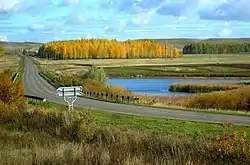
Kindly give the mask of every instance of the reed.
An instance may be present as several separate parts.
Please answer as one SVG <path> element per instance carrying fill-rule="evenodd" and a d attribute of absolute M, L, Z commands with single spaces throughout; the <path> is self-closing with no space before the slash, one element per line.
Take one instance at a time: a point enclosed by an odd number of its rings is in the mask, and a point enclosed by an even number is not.
<path fill-rule="evenodd" d="M 231 83 L 217 82 L 215 83 L 211 82 L 203 83 L 199 83 L 193 82 L 195 83 L 180 83 L 172 84 L 169 89 L 169 91 L 174 92 L 178 92 L 195 93 L 207 93 L 215 91 L 223 91 L 235 89 L 243 87 L 248 84 L 246 83 Z"/>

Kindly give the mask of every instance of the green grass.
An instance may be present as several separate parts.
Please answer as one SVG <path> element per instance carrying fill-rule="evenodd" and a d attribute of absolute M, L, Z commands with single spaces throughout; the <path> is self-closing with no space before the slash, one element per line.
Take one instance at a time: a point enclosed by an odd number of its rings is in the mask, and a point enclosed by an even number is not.
<path fill-rule="evenodd" d="M 173 136 L 183 137 L 187 136 L 193 138 L 197 136 L 206 137 L 211 137 L 217 135 L 221 135 L 226 132 L 231 132 L 234 130 L 241 131 L 243 130 L 250 131 L 248 126 L 239 126 L 225 127 L 218 124 L 187 121 L 167 119 L 148 117 L 141 116 L 127 115 L 116 113 L 102 112 L 90 109 L 94 116 L 97 124 L 102 127 L 117 128 L 133 129 L 141 131 L 144 131 L 152 133 L 164 133 Z M 61 111 L 67 110 L 67 106 L 54 103 L 46 102 L 35 102 L 30 100 L 29 103 L 35 106 L 49 108 Z M 80 108 L 75 108 L 75 111 L 84 111 L 84 109 Z"/>

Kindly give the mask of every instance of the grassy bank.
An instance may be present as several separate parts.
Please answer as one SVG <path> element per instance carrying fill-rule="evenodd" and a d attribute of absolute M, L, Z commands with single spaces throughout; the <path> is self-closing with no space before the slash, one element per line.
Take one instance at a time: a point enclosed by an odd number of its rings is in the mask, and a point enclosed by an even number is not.
<path fill-rule="evenodd" d="M 96 124 L 101 127 L 118 128 L 125 129 L 129 129 L 151 133 L 163 133 L 167 134 L 171 136 L 182 137 L 189 137 L 194 138 L 197 136 L 208 139 L 217 135 L 222 135 L 227 132 L 233 132 L 234 130 L 240 132 L 244 130 L 248 132 L 248 127 L 244 126 L 234 126 L 229 123 L 215 124 L 196 122 L 186 121 L 167 119 L 163 119 L 151 117 L 143 117 L 130 115 L 126 115 L 117 113 L 102 112 L 94 110 L 88 110 L 81 108 L 74 108 L 76 109 L 73 111 L 86 112 L 86 111 L 90 112 Z M 61 112 L 67 111 L 67 106 L 62 105 L 54 103 L 46 102 L 39 102 L 28 100 L 28 109 L 44 108 L 48 111 Z"/>
<path fill-rule="evenodd" d="M 37 103 L 31 102 L 22 113 L 11 120 L 5 121 L 1 120 L 0 145 L 0 164 L 61 164 L 62 162 L 66 164 L 118 164 L 122 165 L 129 164 L 133 164 L 137 165 L 144 164 L 174 164 L 179 165 L 190 164 L 248 164 L 250 159 L 249 150 L 249 128 L 241 126 L 233 126 L 227 123 L 221 124 L 210 124 L 169 120 L 145 117 L 139 117 L 109 113 L 91 112 L 81 109 L 77 109 L 71 113 L 67 111 L 66 107 L 59 105 L 47 103 Z"/>
<path fill-rule="evenodd" d="M 247 83 L 234 83 L 216 82 L 198 83 L 192 82 L 194 83 L 180 83 L 172 84 L 169 89 L 169 91 L 174 92 L 178 92 L 195 93 L 206 93 L 216 91 L 222 91 L 231 90 L 244 87 L 247 85 L 250 85 Z"/>

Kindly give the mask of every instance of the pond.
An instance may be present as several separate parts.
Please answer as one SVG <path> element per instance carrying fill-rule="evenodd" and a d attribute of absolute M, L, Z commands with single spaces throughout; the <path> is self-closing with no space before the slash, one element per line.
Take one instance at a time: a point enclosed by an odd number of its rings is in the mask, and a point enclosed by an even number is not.
<path fill-rule="evenodd" d="M 171 84 L 182 82 L 249 82 L 249 80 L 239 80 L 211 79 L 184 79 L 164 78 L 162 79 L 109 79 L 108 82 L 109 85 L 114 85 L 121 86 L 135 93 L 149 95 L 156 95 L 160 96 L 165 95 L 165 96 L 178 95 L 190 95 L 190 93 L 172 92 L 168 91 L 169 88 Z"/>

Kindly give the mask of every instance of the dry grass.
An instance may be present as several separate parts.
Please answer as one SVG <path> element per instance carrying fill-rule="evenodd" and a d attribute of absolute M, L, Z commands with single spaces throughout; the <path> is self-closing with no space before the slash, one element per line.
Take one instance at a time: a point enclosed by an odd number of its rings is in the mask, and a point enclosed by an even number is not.
<path fill-rule="evenodd" d="M 0 58 L 0 72 L 1 74 L 4 70 L 8 69 L 12 69 L 10 70 L 14 72 L 18 71 L 19 67 L 19 65 L 20 57 L 16 55 L 7 55 Z"/>
<path fill-rule="evenodd" d="M 250 87 L 246 86 L 241 88 L 236 89 L 227 91 L 223 91 L 207 93 L 198 94 L 186 100 L 184 104 L 187 107 L 191 108 L 208 109 L 212 108 L 213 109 L 231 110 L 242 111 L 249 111 L 250 109 Z"/>

